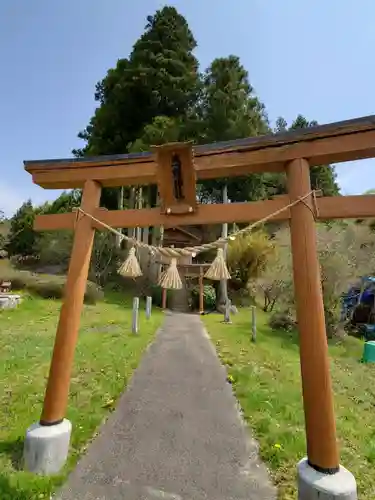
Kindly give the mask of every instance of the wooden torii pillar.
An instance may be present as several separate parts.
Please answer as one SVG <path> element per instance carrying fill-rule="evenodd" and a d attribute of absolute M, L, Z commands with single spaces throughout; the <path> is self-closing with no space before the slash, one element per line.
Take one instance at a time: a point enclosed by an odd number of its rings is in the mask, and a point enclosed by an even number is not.
<path fill-rule="evenodd" d="M 269 218 L 290 221 L 298 326 L 300 337 L 300 356 L 307 445 L 308 463 L 315 472 L 334 476 L 340 469 L 335 423 L 319 265 L 317 257 L 314 213 L 317 220 L 375 217 L 375 200 L 374 195 L 322 197 L 314 201 L 311 192 L 309 168 L 317 165 L 375 157 L 375 116 L 363 118 L 279 134 L 194 148 L 194 162 L 190 144 L 177 144 L 158 148 L 154 154 L 128 155 L 68 160 L 48 160 L 25 162 L 25 169 L 32 174 L 34 183 L 46 188 L 83 188 L 82 209 L 114 228 L 159 226 L 170 227 L 195 224 L 221 224 L 227 222 L 249 222 Z M 73 229 L 75 233 L 64 301 L 61 311 L 41 421 L 42 426 L 56 426 L 65 417 L 69 388 L 70 376 L 95 228 L 101 230 L 90 218 L 79 213 L 36 216 L 35 230 Z M 223 205 L 196 205 L 195 180 L 244 175 L 260 172 L 283 172 L 287 174 L 288 194 L 264 201 Z M 99 211 L 100 187 L 151 184 L 159 183 L 159 190 L 163 195 L 161 208 L 111 211 Z M 289 204 L 295 202 L 303 200 L 286 209 Z"/>
<path fill-rule="evenodd" d="M 40 423 L 44 425 L 53 425 L 62 421 L 66 412 L 72 368 L 80 321 L 81 312 L 83 305 L 95 231 L 92 220 L 77 213 L 76 219 L 73 244 L 67 278 L 65 292 L 57 330 L 44 402 Z M 83 188 L 81 206 L 84 211 L 90 213 L 99 207 L 101 192 L 100 184 L 91 180 L 87 180 Z"/>

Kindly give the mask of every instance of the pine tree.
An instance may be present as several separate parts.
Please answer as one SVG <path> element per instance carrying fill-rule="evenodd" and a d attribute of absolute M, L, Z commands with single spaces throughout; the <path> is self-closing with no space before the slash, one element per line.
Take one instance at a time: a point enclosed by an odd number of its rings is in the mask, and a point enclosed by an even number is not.
<path fill-rule="evenodd" d="M 337 176 L 333 165 L 323 165 L 321 166 L 313 166 L 310 170 L 310 176 L 312 189 L 321 190 L 324 196 L 334 196 L 339 194 L 339 187 L 336 181 Z M 292 124 L 289 130 L 294 130 L 317 126 L 319 122 L 313 121 L 308 121 L 303 115 L 298 115 Z"/>
<path fill-rule="evenodd" d="M 33 254 L 37 240 L 38 234 L 33 229 L 33 225 L 35 213 L 31 200 L 24 202 L 11 219 L 10 222 L 10 228 L 8 236 L 7 250 L 10 255 L 20 255 L 25 256 Z"/>
<path fill-rule="evenodd" d="M 78 136 L 86 142 L 86 147 L 72 151 L 77 156 L 127 153 L 130 147 L 134 148 L 134 142 L 144 135 L 144 128 L 160 115 L 178 120 L 186 116 L 194 105 L 199 87 L 198 63 L 193 53 L 196 43 L 185 19 L 175 8 L 166 6 L 148 18 L 145 31 L 135 44 L 129 58 L 120 59 L 115 68 L 109 70 L 105 78 L 96 85 L 95 98 L 99 105 L 88 126 Z M 118 208 L 118 189 L 104 189 L 101 204 L 110 209 Z"/>
<path fill-rule="evenodd" d="M 130 144 L 137 140 L 142 134 L 145 126 L 158 116 L 177 118 L 185 115 L 195 102 L 199 86 L 198 63 L 193 53 L 196 43 L 185 19 L 174 7 L 165 7 L 148 17 L 144 33 L 135 44 L 129 58 L 119 60 L 115 68 L 109 70 L 105 78 L 97 84 L 95 96 L 99 106 L 86 129 L 78 135 L 87 143 L 82 150 L 74 150 L 75 155 L 91 155 L 127 153 Z"/>
<path fill-rule="evenodd" d="M 201 139 L 205 142 L 212 142 L 223 141 L 265 134 L 269 131 L 268 122 L 264 106 L 256 96 L 248 78 L 248 73 L 242 65 L 238 57 L 232 55 L 226 58 L 216 58 L 206 71 L 203 80 L 202 99 L 200 105 L 200 113 L 204 135 Z M 228 184 L 228 196 L 231 201 L 241 201 L 261 198 L 265 196 L 263 179 L 264 175 L 250 175 L 243 177 L 206 181 L 200 186 L 200 195 L 202 200 L 221 201 L 223 185 Z"/>

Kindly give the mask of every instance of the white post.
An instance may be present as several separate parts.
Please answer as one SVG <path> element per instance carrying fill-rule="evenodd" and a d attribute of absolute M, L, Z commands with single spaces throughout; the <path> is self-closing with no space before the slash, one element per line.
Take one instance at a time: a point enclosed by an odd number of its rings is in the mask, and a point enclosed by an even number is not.
<path fill-rule="evenodd" d="M 134 296 L 133 301 L 132 320 L 132 333 L 138 334 L 138 322 L 139 302 L 139 298 Z"/>
<path fill-rule="evenodd" d="M 256 326 L 256 306 L 252 305 L 254 306 L 251 306 L 252 324 L 252 339 L 251 337 L 252 342 L 256 342 L 257 329 Z"/>
<path fill-rule="evenodd" d="M 231 303 L 230 299 L 227 298 L 225 305 L 224 319 L 224 323 L 229 324 L 231 324 L 230 313 Z"/>
<path fill-rule="evenodd" d="M 228 295 L 227 280 L 221 280 L 220 283 L 220 292 L 219 296 L 220 298 L 219 300 L 224 302 L 225 305 L 228 299 Z M 222 191 L 222 200 L 223 204 L 227 204 L 228 202 L 228 191 L 227 184 L 225 184 Z M 225 238 L 228 236 L 228 223 L 223 223 L 222 228 L 222 237 Z M 225 244 L 223 248 L 224 258 L 226 262 L 227 260 L 227 244 Z"/>
<path fill-rule="evenodd" d="M 152 298 L 151 296 L 147 296 L 146 299 L 146 319 L 150 319 L 151 315 L 152 305 Z"/>

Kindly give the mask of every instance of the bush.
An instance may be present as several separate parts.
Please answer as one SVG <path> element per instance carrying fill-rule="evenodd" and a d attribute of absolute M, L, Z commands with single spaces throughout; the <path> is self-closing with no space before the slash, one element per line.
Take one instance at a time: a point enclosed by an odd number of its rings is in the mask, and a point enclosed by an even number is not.
<path fill-rule="evenodd" d="M 336 335 L 339 331 L 340 307 L 343 293 L 361 276 L 373 274 L 375 267 L 375 244 L 373 240 L 373 235 L 367 226 L 358 225 L 351 223 L 317 224 L 317 246 L 321 272 L 321 281 L 323 294 L 327 336 L 331 337 Z M 281 229 L 276 234 L 273 241 L 277 250 L 274 258 L 270 260 L 269 264 L 261 279 L 257 281 L 257 285 L 262 291 L 265 302 L 264 306 L 265 310 L 272 310 L 276 302 L 276 307 L 281 310 L 294 309 L 293 278 L 291 257 L 290 236 L 288 229 Z"/>
<path fill-rule="evenodd" d="M 293 330 L 296 326 L 295 322 L 292 317 L 288 312 L 279 312 L 272 314 L 272 315 L 269 320 L 269 325 L 271 329 L 276 330 L 283 330 L 289 332 Z"/>
<path fill-rule="evenodd" d="M 261 230 L 257 230 L 252 233 L 240 235 L 233 241 L 228 244 L 228 254 L 227 252 L 228 266 L 233 280 L 239 282 L 239 288 L 247 288 L 251 280 L 259 276 L 266 268 L 269 261 L 273 256 L 275 252 L 274 244 L 270 239 L 267 233 Z"/>
<path fill-rule="evenodd" d="M 57 231 L 55 232 L 45 232 L 41 235 L 36 244 L 35 253 L 39 256 L 38 264 L 42 266 L 53 266 L 57 265 L 66 270 L 68 266 L 72 247 L 73 235 L 73 231 Z"/>
<path fill-rule="evenodd" d="M 7 270 L 9 271 L 0 272 L 0 281 L 11 281 L 13 290 L 25 290 L 40 297 L 48 299 L 60 299 L 64 296 L 65 281 L 65 277 L 48 275 L 38 275 L 25 271 Z M 84 300 L 86 304 L 94 304 L 98 301 L 103 299 L 103 291 L 94 283 L 88 281 L 87 284 Z"/>
<path fill-rule="evenodd" d="M 216 295 L 215 288 L 211 285 L 205 285 L 203 289 L 204 309 L 210 310 L 215 309 L 216 305 Z M 199 299 L 200 289 L 198 285 L 192 288 L 191 292 L 192 306 L 193 310 L 199 310 Z"/>
<path fill-rule="evenodd" d="M 22 290 L 27 289 L 33 280 L 33 276 L 27 271 L 2 270 L 0 273 L 0 281 L 10 281 L 12 284 L 12 288 L 16 290 Z"/>

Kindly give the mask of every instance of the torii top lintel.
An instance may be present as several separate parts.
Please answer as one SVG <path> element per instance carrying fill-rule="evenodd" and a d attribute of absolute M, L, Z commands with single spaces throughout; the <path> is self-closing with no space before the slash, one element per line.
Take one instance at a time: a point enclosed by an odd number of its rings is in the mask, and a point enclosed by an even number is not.
<path fill-rule="evenodd" d="M 279 172 L 284 170 L 286 163 L 298 158 L 306 158 L 311 166 L 375 157 L 375 116 L 366 117 L 282 133 L 194 147 L 194 171 L 197 179 L 205 179 L 236 176 L 259 172 Z M 157 166 L 154 153 L 140 153 L 68 159 L 24 161 L 25 169 L 32 175 L 34 183 L 49 189 L 58 189 L 81 188 L 86 180 L 96 180 L 104 187 L 157 184 Z"/>

